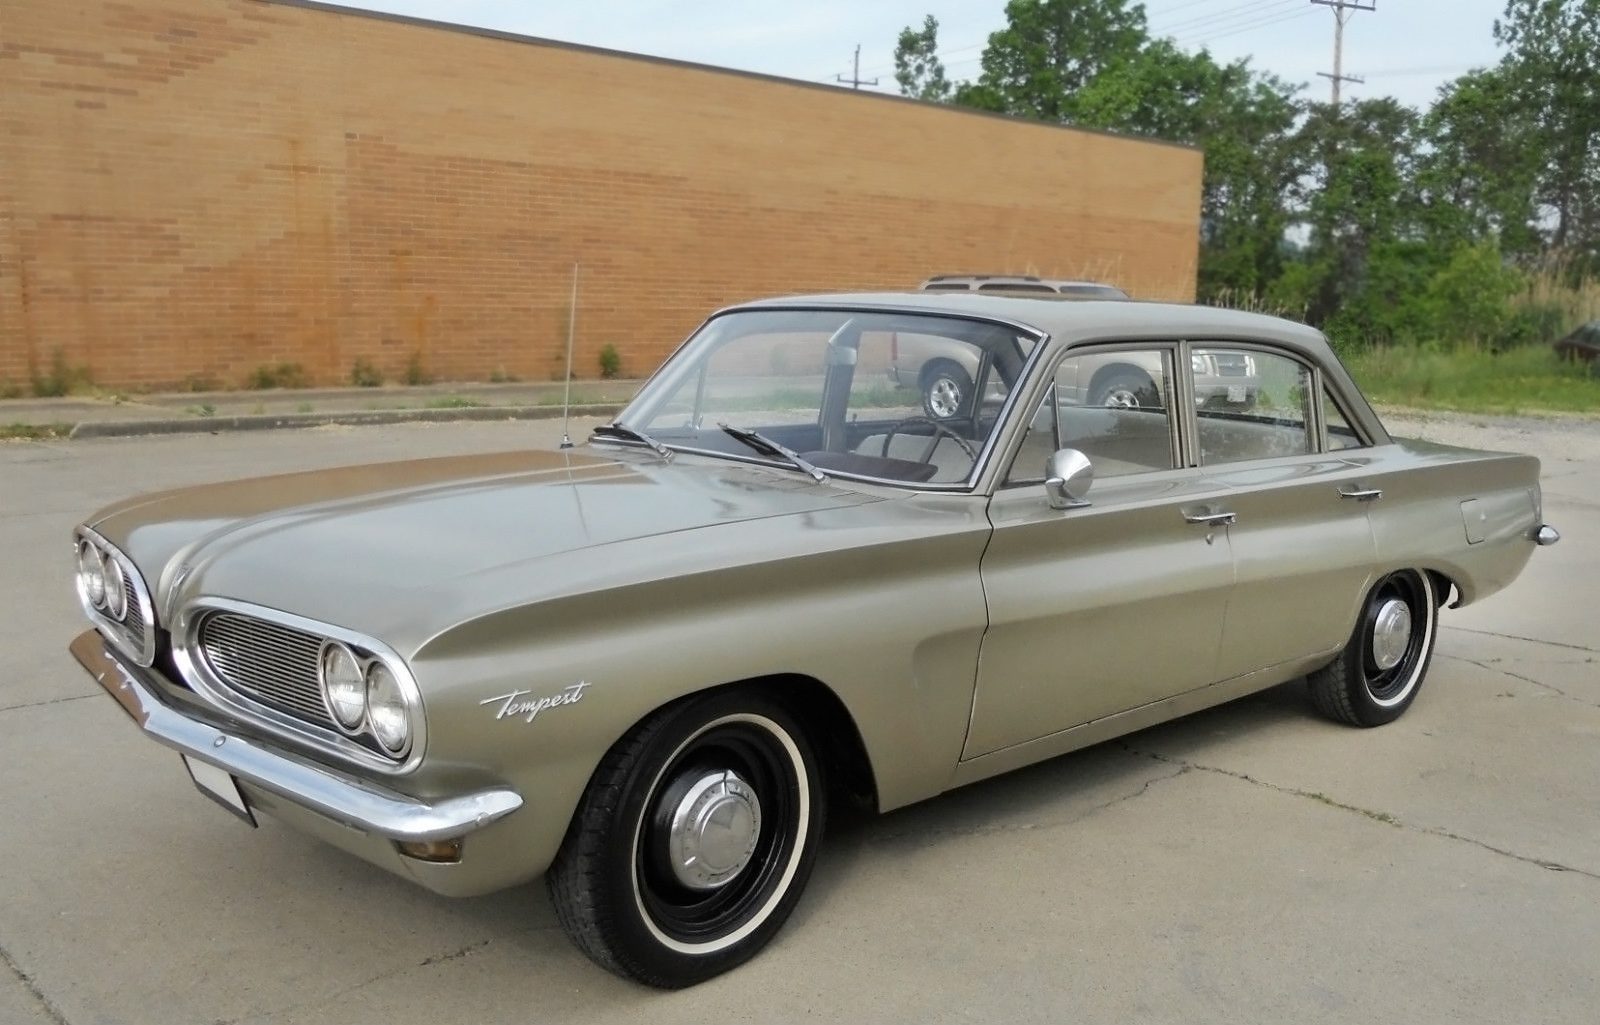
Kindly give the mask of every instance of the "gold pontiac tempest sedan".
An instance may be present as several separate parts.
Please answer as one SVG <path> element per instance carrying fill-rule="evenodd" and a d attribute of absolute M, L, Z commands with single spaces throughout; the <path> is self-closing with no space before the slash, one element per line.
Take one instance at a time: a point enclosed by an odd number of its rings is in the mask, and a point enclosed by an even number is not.
<path fill-rule="evenodd" d="M 801 897 L 832 801 L 858 801 L 882 811 L 1304 676 L 1316 707 L 1338 721 L 1368 728 L 1394 720 L 1416 699 L 1434 647 L 1440 608 L 1473 602 L 1506 586 L 1556 530 L 1542 523 L 1537 459 L 1392 440 L 1316 330 L 1263 316 L 1200 307 L 915 292 L 775 299 L 719 311 L 683 344 L 619 416 L 578 449 L 421 460 L 247 480 L 134 498 L 101 511 L 76 530 L 77 590 L 92 626 L 70 650 L 149 737 L 177 751 L 197 787 L 247 822 L 265 813 L 444 895 L 476 895 L 544 877 L 562 926 L 590 957 L 612 971 L 659 987 L 689 986 L 745 961 L 771 939 Z M 957 353 L 974 374 L 963 407 L 931 420 L 916 385 L 890 382 L 900 347 Z M 1220 360 L 1249 369 L 1254 391 L 1244 404 L 1198 404 L 1195 376 Z M 1110 365 L 1138 381 L 1097 406 L 1084 368 Z"/>

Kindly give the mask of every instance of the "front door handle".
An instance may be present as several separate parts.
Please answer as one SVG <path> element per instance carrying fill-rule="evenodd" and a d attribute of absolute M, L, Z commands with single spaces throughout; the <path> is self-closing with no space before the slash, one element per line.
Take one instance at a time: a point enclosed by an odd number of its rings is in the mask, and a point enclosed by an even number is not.
<path fill-rule="evenodd" d="M 1339 488 L 1339 493 L 1342 498 L 1350 499 L 1362 502 L 1372 501 L 1381 498 L 1383 494 L 1381 489 L 1354 487 L 1356 488 Z"/>
<path fill-rule="evenodd" d="M 1183 515 L 1186 522 L 1193 524 L 1198 524 L 1210 526 L 1235 524 L 1236 520 L 1235 513 L 1227 511 L 1217 512 L 1184 512 Z"/>

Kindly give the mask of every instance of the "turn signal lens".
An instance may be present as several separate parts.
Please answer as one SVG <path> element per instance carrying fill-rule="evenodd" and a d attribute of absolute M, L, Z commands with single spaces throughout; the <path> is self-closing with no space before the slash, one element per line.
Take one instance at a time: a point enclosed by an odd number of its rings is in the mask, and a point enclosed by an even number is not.
<path fill-rule="evenodd" d="M 359 660 L 349 648 L 341 644 L 329 643 L 324 646 L 320 659 L 321 684 L 330 713 L 341 727 L 352 732 L 358 730 L 366 714 L 366 683 Z"/>
<path fill-rule="evenodd" d="M 461 859 L 462 839 L 426 841 L 396 841 L 395 846 L 401 854 L 417 860 L 436 863 L 458 863 Z"/>
<path fill-rule="evenodd" d="M 369 665 L 366 676 L 366 691 L 368 720 L 375 738 L 385 751 L 398 757 L 404 752 L 409 742 L 410 727 L 409 713 L 403 693 L 396 677 L 380 660 Z"/>

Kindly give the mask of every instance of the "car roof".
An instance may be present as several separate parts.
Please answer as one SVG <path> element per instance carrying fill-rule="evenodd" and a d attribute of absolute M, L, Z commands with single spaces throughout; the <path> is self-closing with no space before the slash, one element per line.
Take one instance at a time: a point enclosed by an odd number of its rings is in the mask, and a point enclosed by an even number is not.
<path fill-rule="evenodd" d="M 1212 338 L 1244 341 L 1257 340 L 1285 344 L 1325 363 L 1331 354 L 1323 334 L 1310 326 L 1267 315 L 1198 305 L 1119 300 L 1081 300 L 1069 303 L 1042 297 L 974 292 L 919 291 L 809 295 L 763 299 L 729 309 L 798 308 L 866 309 L 975 317 L 1005 321 L 1036 330 L 1068 344 L 1109 339 L 1203 340 Z"/>

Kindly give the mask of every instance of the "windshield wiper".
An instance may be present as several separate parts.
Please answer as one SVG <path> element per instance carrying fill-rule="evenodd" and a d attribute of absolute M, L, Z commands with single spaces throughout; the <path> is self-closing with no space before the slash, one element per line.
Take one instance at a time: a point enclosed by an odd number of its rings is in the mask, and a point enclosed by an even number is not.
<path fill-rule="evenodd" d="M 787 447 L 753 430 L 719 422 L 718 426 L 725 432 L 753 448 L 781 457 L 809 475 L 817 482 L 825 482 L 827 478 L 824 472 Z"/>
<path fill-rule="evenodd" d="M 659 441 L 642 431 L 617 422 L 613 422 L 592 429 L 590 434 L 638 441 L 649 447 L 666 462 L 671 462 L 674 452 Z"/>

